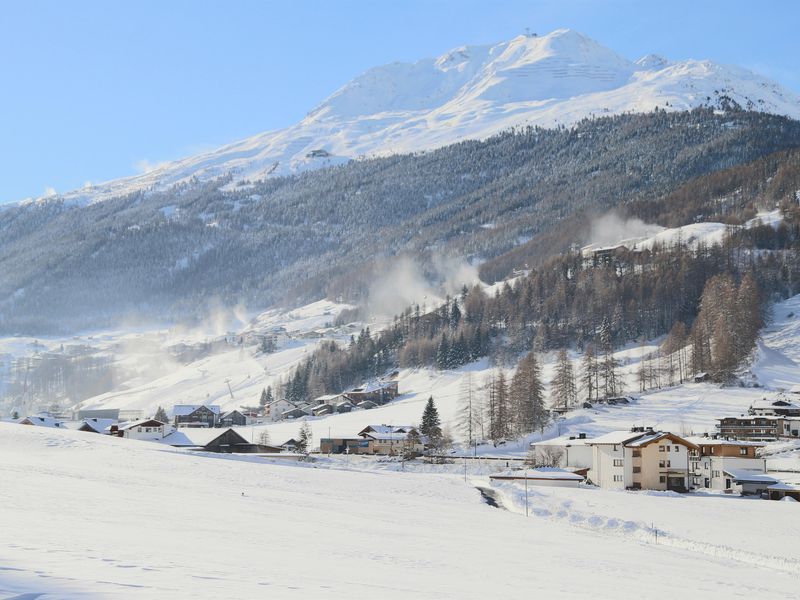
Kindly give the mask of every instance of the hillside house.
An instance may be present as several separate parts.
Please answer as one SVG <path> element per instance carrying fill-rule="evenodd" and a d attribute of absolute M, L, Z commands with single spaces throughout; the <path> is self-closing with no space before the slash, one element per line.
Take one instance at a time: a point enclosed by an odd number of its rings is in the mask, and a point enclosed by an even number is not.
<path fill-rule="evenodd" d="M 361 453 L 392 455 L 400 454 L 407 450 L 420 454 L 424 452 L 424 440 L 419 435 L 418 431 L 412 426 L 371 425 L 359 432 L 358 436 L 367 442 L 367 450 Z"/>
<path fill-rule="evenodd" d="M 212 428 L 218 425 L 221 411 L 219 405 L 175 405 L 173 408 L 174 427 L 205 427 Z"/>
<path fill-rule="evenodd" d="M 616 431 L 587 441 L 593 452 L 592 467 L 589 472 L 589 479 L 600 487 L 612 489 L 637 489 L 685 491 L 689 490 L 689 451 L 698 449 L 696 445 L 674 434 L 667 432 L 655 431 L 651 428 L 636 427 L 629 431 Z"/>
<path fill-rule="evenodd" d="M 276 399 L 266 405 L 264 411 L 266 416 L 272 421 L 276 421 L 280 420 L 282 414 L 295 408 L 295 405 L 291 402 L 284 398 L 285 399 Z"/>
<path fill-rule="evenodd" d="M 748 411 L 750 415 L 759 415 L 795 417 L 800 417 L 800 403 L 791 401 L 784 397 L 780 397 L 776 399 L 765 399 L 758 400 L 753 403 Z"/>
<path fill-rule="evenodd" d="M 746 493 L 750 491 L 751 486 L 742 486 L 736 483 L 736 476 L 744 472 L 749 472 L 755 474 L 764 474 L 766 470 L 765 459 L 758 457 L 758 450 L 765 446 L 763 442 L 741 441 L 707 437 L 693 437 L 686 439 L 695 444 L 697 449 L 689 452 L 690 470 L 690 485 L 692 489 L 703 488 L 733 492 Z"/>
<path fill-rule="evenodd" d="M 309 411 L 298 407 L 294 407 L 280 414 L 280 420 L 295 419 L 300 418 L 305 416 L 309 416 Z"/>
<path fill-rule="evenodd" d="M 153 419 L 148 419 L 137 421 L 121 424 L 117 430 L 117 435 L 124 438 L 150 441 L 159 441 L 172 431 L 172 427 L 160 421 Z"/>
<path fill-rule="evenodd" d="M 800 417 L 773 416 L 767 415 L 742 415 L 737 417 L 726 417 L 718 419 L 717 429 L 720 437 L 733 439 L 766 442 L 774 441 L 780 438 L 800 438 Z"/>
<path fill-rule="evenodd" d="M 534 443 L 530 445 L 532 457 L 538 464 L 562 468 L 590 469 L 592 465 L 593 453 L 592 447 L 588 444 L 589 440 L 584 432 L 574 436 L 566 436 Z"/>
<path fill-rule="evenodd" d="M 84 418 L 77 430 L 80 431 L 105 434 L 109 434 L 112 426 L 118 423 L 116 420 L 111 418 Z"/>
<path fill-rule="evenodd" d="M 64 428 L 64 423 L 63 421 L 52 416 L 44 415 L 34 415 L 32 416 L 24 417 L 18 421 L 19 424 L 33 426 L 55 428 Z"/>
<path fill-rule="evenodd" d="M 381 405 L 394 399 L 399 395 L 397 380 L 375 380 L 369 382 L 365 385 L 346 392 L 345 394 L 354 405 L 366 400 L 372 401 L 379 405 Z"/>
<path fill-rule="evenodd" d="M 781 482 L 777 482 L 777 483 L 770 485 L 767 489 L 768 496 L 770 500 L 782 500 L 785 498 L 791 498 L 800 503 L 800 484 L 796 484 Z"/>
<path fill-rule="evenodd" d="M 223 427 L 240 426 L 244 426 L 249 424 L 250 420 L 246 414 L 238 410 L 231 410 L 221 415 L 219 419 L 219 426 Z"/>
<path fill-rule="evenodd" d="M 189 428 L 182 428 L 171 433 L 163 438 L 161 442 L 175 447 L 198 451 L 221 453 L 278 453 L 282 449 L 278 447 L 254 443 L 249 441 L 233 429 Z"/>

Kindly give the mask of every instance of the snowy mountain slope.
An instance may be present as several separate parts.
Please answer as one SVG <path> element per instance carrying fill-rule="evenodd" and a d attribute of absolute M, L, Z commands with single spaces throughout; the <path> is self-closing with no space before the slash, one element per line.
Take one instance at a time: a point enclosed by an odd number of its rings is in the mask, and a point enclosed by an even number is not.
<path fill-rule="evenodd" d="M 352 594 L 388 598 L 428 597 L 469 599 L 526 596 L 533 588 L 548 597 L 585 598 L 589 589 L 595 598 L 641 598 L 642 589 L 669 589 L 675 593 L 706 598 L 754 597 L 793 598 L 796 572 L 792 563 L 771 562 L 760 546 L 747 553 L 701 551 L 696 547 L 660 546 L 634 535 L 635 524 L 653 514 L 658 527 L 663 519 L 688 531 L 693 521 L 724 544 L 733 539 L 730 524 L 747 510 L 746 520 L 769 532 L 769 554 L 791 556 L 796 527 L 790 525 L 796 507 L 784 503 L 696 497 L 653 499 L 643 495 L 621 504 L 623 493 L 584 489 L 571 509 L 565 496 L 561 508 L 576 516 L 595 498 L 600 516 L 613 509 L 623 522 L 602 517 L 603 525 L 592 531 L 564 520 L 530 517 L 486 506 L 474 486 L 457 476 L 388 472 L 358 472 L 260 464 L 258 460 L 194 455 L 143 442 L 68 431 L 47 430 L 0 423 L 0 456 L 13 458 L 0 461 L 0 531 L 0 596 L 23 598 L 338 598 Z M 620 572 L 636 584 L 620 586 Z M 545 502 L 534 492 L 534 507 Z"/>
<path fill-rule="evenodd" d="M 529 124 L 550 127 L 596 115 L 652 111 L 655 107 L 683 110 L 702 105 L 725 106 L 734 103 L 744 108 L 800 118 L 800 96 L 771 81 L 744 69 L 696 60 L 673 62 L 651 55 L 633 63 L 578 32 L 562 29 L 540 37 L 521 36 L 492 46 L 463 46 L 439 56 L 410 63 L 396 63 L 373 68 L 344 85 L 298 123 L 285 129 L 263 133 L 210 152 L 165 164 L 149 172 L 64 194 L 65 200 L 90 202 L 139 190 L 162 189 L 194 177 L 205 180 L 232 174 L 233 183 L 292 173 L 337 164 L 355 157 L 414 152 L 439 147 L 466 139 L 481 139 L 514 126 Z"/>

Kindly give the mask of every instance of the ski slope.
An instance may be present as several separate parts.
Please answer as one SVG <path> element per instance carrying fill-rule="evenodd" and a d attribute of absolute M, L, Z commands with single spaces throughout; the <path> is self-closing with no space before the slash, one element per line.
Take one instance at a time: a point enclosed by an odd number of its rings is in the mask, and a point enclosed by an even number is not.
<path fill-rule="evenodd" d="M 451 475 L 331 470 L 266 464 L 254 459 L 194 455 L 145 442 L 0 423 L 0 597 L 53 599 L 102 598 L 337 598 L 348 597 L 475 599 L 537 595 L 562 598 L 638 598 L 648 589 L 707 598 L 794 598 L 797 575 L 792 563 L 771 562 L 771 568 L 722 553 L 717 555 L 569 524 L 569 520 L 531 518 L 485 505 L 473 483 Z M 657 504 L 660 518 L 703 527 L 698 533 L 715 536 L 724 526 L 742 527 L 742 505 L 772 541 L 771 554 L 792 554 L 797 521 L 789 522 L 789 504 L 728 500 L 708 510 L 682 510 L 683 499 L 671 498 Z M 620 514 L 642 519 L 641 510 L 619 503 Z M 713 513 L 716 525 L 701 521 Z"/>

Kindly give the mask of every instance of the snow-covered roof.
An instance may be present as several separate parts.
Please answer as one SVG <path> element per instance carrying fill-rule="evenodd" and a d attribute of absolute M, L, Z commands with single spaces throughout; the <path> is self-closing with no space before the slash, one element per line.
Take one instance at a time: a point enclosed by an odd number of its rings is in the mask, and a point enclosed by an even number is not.
<path fill-rule="evenodd" d="M 762 447 L 766 446 L 766 443 L 746 440 L 732 440 L 721 438 L 715 438 L 699 436 L 692 436 L 684 439 L 698 446 L 716 445 L 743 446 Z"/>
<path fill-rule="evenodd" d="M 594 440 L 591 438 L 580 438 L 576 436 L 561 436 L 561 437 L 544 440 L 537 442 L 531 443 L 531 447 L 542 446 L 558 446 L 562 447 L 569 446 L 585 446 Z"/>
<path fill-rule="evenodd" d="M 35 415 L 22 418 L 17 422 L 24 424 L 28 424 L 36 426 L 58 428 L 63 427 L 64 423 L 61 421 L 53 417 L 45 415 Z"/>
<path fill-rule="evenodd" d="M 573 472 L 558 468 L 553 468 L 544 467 L 540 468 L 523 470 L 513 469 L 505 470 L 494 474 L 490 477 L 510 477 L 523 479 L 556 480 L 583 481 L 584 477 Z"/>
<path fill-rule="evenodd" d="M 785 491 L 800 491 L 800 484 L 795 484 L 783 482 L 776 482 L 775 484 L 769 485 L 767 489 L 776 491 L 780 490 Z"/>
<path fill-rule="evenodd" d="M 416 428 L 410 425 L 387 425 L 384 424 L 380 425 L 370 425 L 364 428 L 360 433 L 404 433 Z"/>
<path fill-rule="evenodd" d="M 88 418 L 82 420 L 80 427 L 86 426 L 99 433 L 104 433 L 113 425 L 117 423 L 117 419 L 105 418 Z"/>
<path fill-rule="evenodd" d="M 175 431 L 167 435 L 159 441 L 172 446 L 181 447 L 201 447 L 206 445 L 218 437 L 231 430 L 231 428 L 183 428 Z"/>
<path fill-rule="evenodd" d="M 215 414 L 220 415 L 220 407 L 217 405 L 187 405 L 179 404 L 173 406 L 173 416 L 186 416 L 190 414 L 199 408 L 204 406 L 208 409 Z"/>
<path fill-rule="evenodd" d="M 724 473 L 732 477 L 737 482 L 768 483 L 777 483 L 778 480 L 764 473 L 756 471 L 751 471 L 743 469 L 724 469 Z"/>
<path fill-rule="evenodd" d="M 119 430 L 122 431 L 131 429 L 135 427 L 139 427 L 143 426 L 150 427 L 158 427 L 166 425 L 162 422 L 154 419 L 143 419 L 145 420 L 140 420 L 126 423 L 119 426 Z"/>
<path fill-rule="evenodd" d="M 614 431 L 586 441 L 587 445 L 624 444 L 629 441 L 645 435 L 641 432 L 621 431 Z"/>
<path fill-rule="evenodd" d="M 380 432 L 368 432 L 363 435 L 378 441 L 384 441 L 405 440 L 408 436 L 408 432 L 390 432 L 386 433 Z"/>
<path fill-rule="evenodd" d="M 367 393 L 389 388 L 394 386 L 399 383 L 396 381 L 389 381 L 373 380 L 368 382 L 364 385 L 353 389 L 345 393 Z"/>

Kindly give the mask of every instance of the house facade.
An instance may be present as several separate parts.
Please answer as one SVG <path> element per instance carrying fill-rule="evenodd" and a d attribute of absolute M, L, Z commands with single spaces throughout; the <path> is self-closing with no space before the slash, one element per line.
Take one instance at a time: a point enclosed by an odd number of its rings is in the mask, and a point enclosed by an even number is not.
<path fill-rule="evenodd" d="M 591 469 L 593 462 L 593 450 L 585 433 L 580 433 L 575 436 L 566 436 L 534 443 L 530 446 L 533 457 L 537 464 L 549 464 L 549 466 L 562 468 Z"/>
<path fill-rule="evenodd" d="M 796 417 L 772 415 L 742 415 L 718 419 L 717 429 L 719 437 L 742 440 L 765 442 L 774 441 L 781 438 L 800 438 L 800 417 Z"/>
<path fill-rule="evenodd" d="M 125 424 L 119 426 L 117 435 L 124 438 L 151 441 L 158 441 L 165 437 L 172 429 L 166 424 L 160 421 L 153 419 L 138 421 Z"/>
<path fill-rule="evenodd" d="M 420 454 L 424 453 L 424 441 L 415 427 L 407 425 L 403 426 L 381 425 L 370 425 L 359 432 L 358 436 L 367 442 L 366 450 L 360 453 L 391 455 L 398 455 L 408 451 Z"/>
<path fill-rule="evenodd" d="M 592 449 L 592 467 L 589 471 L 589 478 L 594 484 L 607 489 L 639 489 L 685 491 L 689 489 L 689 451 L 697 448 L 694 444 L 670 432 L 661 432 L 643 428 L 635 428 L 630 431 L 617 431 L 586 441 Z"/>
<path fill-rule="evenodd" d="M 692 489 L 704 488 L 724 491 L 744 493 L 748 491 L 748 487 L 736 482 L 742 480 L 741 472 L 749 472 L 755 474 L 766 474 L 766 461 L 758 456 L 758 449 L 765 447 L 764 443 L 751 441 L 720 439 L 705 437 L 698 438 L 687 438 L 698 447 L 690 452 L 690 485 Z"/>
<path fill-rule="evenodd" d="M 221 415 L 219 419 L 219 425 L 223 427 L 238 426 L 245 426 L 249 424 L 250 420 L 245 414 L 238 410 L 232 410 Z"/>
<path fill-rule="evenodd" d="M 176 405 L 173 407 L 174 427 L 216 427 L 219 422 L 220 412 L 220 407 L 216 405 Z"/>

